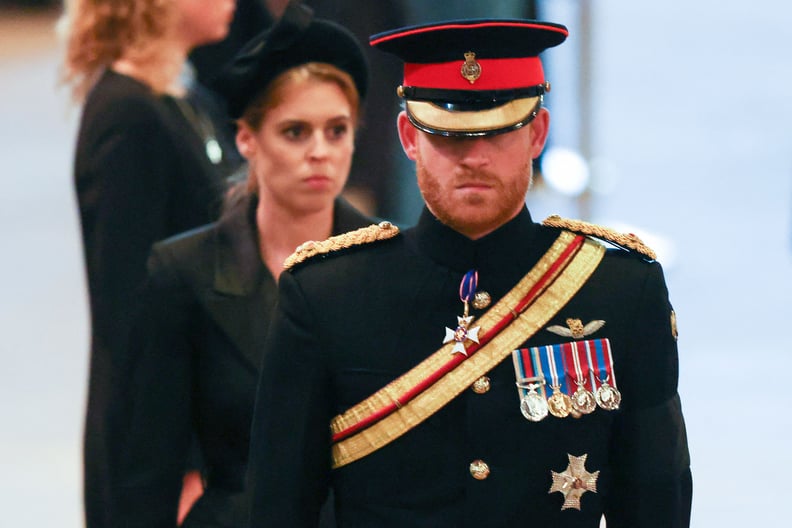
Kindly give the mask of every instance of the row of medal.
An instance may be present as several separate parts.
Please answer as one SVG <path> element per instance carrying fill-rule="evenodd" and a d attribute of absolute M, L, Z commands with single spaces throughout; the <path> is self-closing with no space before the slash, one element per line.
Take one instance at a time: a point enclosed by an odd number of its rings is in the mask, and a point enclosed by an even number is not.
<path fill-rule="evenodd" d="M 610 411 L 618 409 L 622 397 L 617 388 L 609 339 L 603 339 L 580 341 L 514 350 L 512 354 L 520 400 L 520 409 L 525 418 L 533 422 L 541 421 L 549 414 L 559 418 L 571 416 L 578 418 L 583 415 L 592 413 L 597 407 Z M 548 396 L 548 386 L 552 393 Z"/>

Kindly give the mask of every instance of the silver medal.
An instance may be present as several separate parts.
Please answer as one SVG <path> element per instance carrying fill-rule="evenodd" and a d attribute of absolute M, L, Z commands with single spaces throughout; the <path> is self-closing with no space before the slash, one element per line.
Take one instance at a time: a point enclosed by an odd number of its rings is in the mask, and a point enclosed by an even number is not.
<path fill-rule="evenodd" d="M 614 387 L 608 384 L 607 381 L 603 381 L 596 393 L 595 396 L 597 404 L 603 409 L 611 411 L 619 408 L 621 397 L 620 391 Z"/>
<path fill-rule="evenodd" d="M 595 395 L 591 392 L 587 390 L 582 386 L 579 386 L 575 393 L 572 396 L 572 408 L 582 414 L 589 414 L 595 410 L 597 405 Z"/>
<path fill-rule="evenodd" d="M 539 422 L 547 416 L 549 411 L 547 401 L 533 389 L 521 398 L 520 408 L 523 415 L 529 420 L 533 422 Z"/>
<path fill-rule="evenodd" d="M 536 391 L 546 383 L 543 378 L 538 377 L 536 378 L 520 378 L 516 383 L 519 389 L 526 389 L 529 391 L 523 395 L 520 400 L 520 409 L 524 417 L 530 421 L 537 422 L 545 418 L 548 414 L 549 410 L 548 403 L 544 396 Z"/>

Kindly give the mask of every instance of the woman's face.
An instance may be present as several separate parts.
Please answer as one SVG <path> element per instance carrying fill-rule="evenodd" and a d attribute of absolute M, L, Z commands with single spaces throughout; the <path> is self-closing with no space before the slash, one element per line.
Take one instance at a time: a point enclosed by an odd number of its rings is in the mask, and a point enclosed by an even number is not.
<path fill-rule="evenodd" d="M 190 49 L 195 47 L 220 41 L 227 36 L 236 5 L 236 0 L 175 0 L 176 9 L 179 17 L 179 33 Z"/>
<path fill-rule="evenodd" d="M 250 177 L 256 178 L 259 200 L 272 207 L 278 207 L 293 214 L 305 214 L 319 211 L 329 206 L 341 192 L 347 180 L 354 149 L 354 132 L 353 113 L 350 103 L 339 86 L 334 83 L 312 79 L 298 84 L 291 83 L 283 86 L 279 103 L 266 110 L 259 130 L 252 130 L 244 121 L 238 126 L 237 143 L 240 152 L 249 162 Z"/>

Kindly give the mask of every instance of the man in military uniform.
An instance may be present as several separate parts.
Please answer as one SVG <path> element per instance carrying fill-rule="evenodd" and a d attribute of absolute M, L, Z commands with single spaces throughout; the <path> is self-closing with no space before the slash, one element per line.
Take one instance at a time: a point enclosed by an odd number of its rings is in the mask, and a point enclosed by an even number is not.
<path fill-rule="evenodd" d="M 541 154 L 550 119 L 541 102 L 547 88 L 538 53 L 563 41 L 568 34 L 564 26 L 525 20 L 462 20 L 396 30 L 372 37 L 371 44 L 405 60 L 405 77 L 397 92 L 406 105 L 397 122 L 403 150 L 416 164 L 418 181 L 426 206 L 416 226 L 402 232 L 385 223 L 303 246 L 289 260 L 280 281 L 280 301 L 265 350 L 251 441 L 250 476 L 254 494 L 251 527 L 315 527 L 319 508 L 330 487 L 334 490 L 339 527 L 457 527 L 556 526 L 597 528 L 604 514 L 609 528 L 688 527 L 692 488 L 685 429 L 677 389 L 678 369 L 676 326 L 660 264 L 636 236 L 615 233 L 595 225 L 553 217 L 535 224 L 523 201 L 530 185 L 532 160 Z"/>

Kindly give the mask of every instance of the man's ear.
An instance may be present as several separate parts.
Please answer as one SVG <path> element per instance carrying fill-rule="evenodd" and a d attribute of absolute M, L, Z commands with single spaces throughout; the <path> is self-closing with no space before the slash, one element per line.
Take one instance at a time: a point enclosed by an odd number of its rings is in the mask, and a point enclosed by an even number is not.
<path fill-rule="evenodd" d="M 236 145 L 239 152 L 246 160 L 249 160 L 255 149 L 255 134 L 245 122 L 238 122 L 237 131 L 235 138 Z"/>
<path fill-rule="evenodd" d="M 417 157 L 417 143 L 416 145 L 418 131 L 410 122 L 405 111 L 401 111 L 397 118 L 397 125 L 401 144 L 406 155 L 409 159 L 415 161 Z"/>
<path fill-rule="evenodd" d="M 543 107 L 539 109 L 539 110 L 535 118 L 529 125 L 532 131 L 531 138 L 531 144 L 530 146 L 532 159 L 538 158 L 544 148 L 549 132 L 549 111 Z"/>

